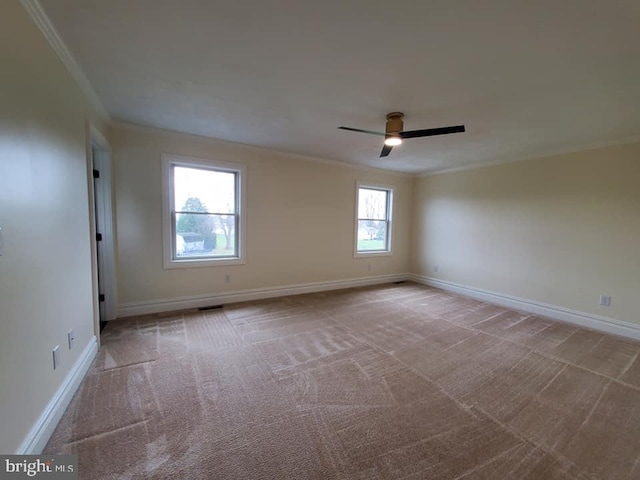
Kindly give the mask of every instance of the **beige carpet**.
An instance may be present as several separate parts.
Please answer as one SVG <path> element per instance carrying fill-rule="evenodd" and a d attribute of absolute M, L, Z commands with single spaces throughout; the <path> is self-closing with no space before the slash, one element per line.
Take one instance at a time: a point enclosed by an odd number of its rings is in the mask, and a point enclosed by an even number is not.
<path fill-rule="evenodd" d="M 640 344 L 509 310 L 410 283 L 273 299 L 236 305 L 206 312 L 140 318 L 109 324 L 103 335 L 103 348 L 45 450 L 49 453 L 79 453 L 81 479 L 360 479 L 499 480 L 640 479 Z"/>

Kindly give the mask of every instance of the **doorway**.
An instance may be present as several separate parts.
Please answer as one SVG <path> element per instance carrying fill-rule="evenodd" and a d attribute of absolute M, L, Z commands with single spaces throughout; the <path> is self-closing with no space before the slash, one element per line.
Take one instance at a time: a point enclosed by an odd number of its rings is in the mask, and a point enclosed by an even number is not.
<path fill-rule="evenodd" d="M 91 137 L 90 166 L 93 179 L 92 186 L 93 227 L 95 247 L 94 264 L 95 271 L 94 280 L 97 284 L 97 289 L 98 317 L 97 333 L 101 332 L 108 322 L 117 318 L 116 278 L 115 273 L 115 244 L 112 196 L 111 156 L 109 144 L 97 130 L 91 129 Z"/>

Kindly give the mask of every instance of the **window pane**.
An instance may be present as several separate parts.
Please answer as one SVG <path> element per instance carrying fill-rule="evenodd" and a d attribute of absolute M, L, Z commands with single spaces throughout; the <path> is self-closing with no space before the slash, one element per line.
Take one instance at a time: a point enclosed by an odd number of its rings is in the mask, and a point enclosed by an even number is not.
<path fill-rule="evenodd" d="M 364 188 L 360 188 L 359 191 L 358 218 L 367 219 L 387 219 L 387 192 L 382 190 L 377 190 Z"/>
<path fill-rule="evenodd" d="M 176 234 L 175 243 L 175 258 L 229 257 L 237 256 L 235 239 L 236 225 L 236 215 L 219 215 L 192 213 L 177 213 L 175 229 Z"/>
<path fill-rule="evenodd" d="M 357 251 L 372 251 L 387 250 L 387 222 L 385 221 L 358 220 Z"/>
<path fill-rule="evenodd" d="M 185 211 L 219 213 L 236 213 L 235 197 L 236 173 L 218 171 L 202 168 L 195 168 L 179 166 L 174 166 L 174 206 L 176 211 Z"/>
<path fill-rule="evenodd" d="M 237 256 L 236 245 L 236 235 L 237 217 L 233 215 L 220 215 L 216 217 L 216 221 L 217 247 L 221 254 L 227 256 Z"/>

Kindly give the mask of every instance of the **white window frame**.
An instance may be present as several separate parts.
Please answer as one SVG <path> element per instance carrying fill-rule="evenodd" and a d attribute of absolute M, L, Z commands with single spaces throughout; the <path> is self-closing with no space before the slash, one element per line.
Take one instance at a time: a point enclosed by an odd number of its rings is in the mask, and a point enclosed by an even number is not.
<path fill-rule="evenodd" d="M 163 239 L 163 265 L 165 269 L 201 267 L 239 265 L 245 264 L 246 222 L 246 166 L 242 164 L 222 162 L 206 159 L 170 154 L 161 154 L 162 165 Z M 238 177 L 236 188 L 236 211 L 239 216 L 236 233 L 237 243 L 237 249 L 236 256 L 232 257 L 210 258 L 176 258 L 174 254 L 175 250 L 174 217 L 175 208 L 174 201 L 174 189 L 173 166 L 178 166 L 208 169 L 236 173 Z"/>
<path fill-rule="evenodd" d="M 389 185 L 378 184 L 367 182 L 363 182 L 357 181 L 355 192 L 355 218 L 354 241 L 354 258 L 386 256 L 392 256 L 392 241 L 393 219 L 393 205 L 394 187 Z M 383 250 L 358 251 L 358 240 L 359 218 L 358 214 L 359 206 L 359 192 L 361 188 L 367 189 L 378 190 L 387 192 L 387 248 Z"/>

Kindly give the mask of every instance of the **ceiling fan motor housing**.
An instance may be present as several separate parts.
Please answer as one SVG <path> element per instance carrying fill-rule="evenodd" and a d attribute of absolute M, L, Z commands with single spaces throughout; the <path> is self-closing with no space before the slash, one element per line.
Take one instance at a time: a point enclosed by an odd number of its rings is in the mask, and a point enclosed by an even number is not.
<path fill-rule="evenodd" d="M 386 117 L 387 121 L 386 122 L 386 128 L 385 130 L 386 134 L 396 134 L 403 131 L 403 120 L 404 114 L 400 112 L 391 112 Z"/>

